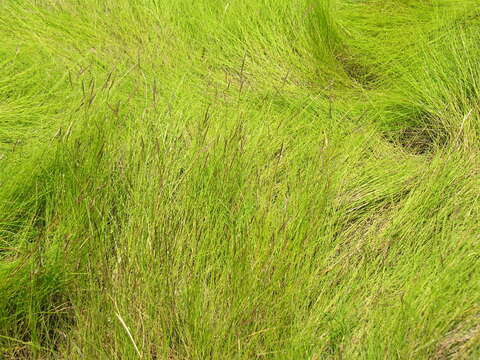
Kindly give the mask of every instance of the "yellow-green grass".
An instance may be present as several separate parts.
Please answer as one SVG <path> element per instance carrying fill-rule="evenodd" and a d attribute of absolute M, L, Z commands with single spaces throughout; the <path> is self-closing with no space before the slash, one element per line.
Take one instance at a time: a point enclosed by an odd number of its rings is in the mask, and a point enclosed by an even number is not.
<path fill-rule="evenodd" d="M 480 352 L 480 12 L 474 0 L 242 0 L 4 0 L 0 2 L 0 359 L 21 359 L 478 359 Z"/>

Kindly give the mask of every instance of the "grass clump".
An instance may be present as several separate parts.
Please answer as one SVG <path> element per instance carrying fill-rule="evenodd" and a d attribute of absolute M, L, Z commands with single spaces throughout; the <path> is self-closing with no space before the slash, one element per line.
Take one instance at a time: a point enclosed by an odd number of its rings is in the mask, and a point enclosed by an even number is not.
<path fill-rule="evenodd" d="M 474 1 L 288 1 L 284 0 L 240 1 L 62 1 L 5 0 L 0 5 L 0 328 L 0 357 L 7 359 L 400 359 L 476 359 L 479 354 L 480 288 L 478 266 L 480 205 L 478 79 L 478 40 L 480 24 Z"/>

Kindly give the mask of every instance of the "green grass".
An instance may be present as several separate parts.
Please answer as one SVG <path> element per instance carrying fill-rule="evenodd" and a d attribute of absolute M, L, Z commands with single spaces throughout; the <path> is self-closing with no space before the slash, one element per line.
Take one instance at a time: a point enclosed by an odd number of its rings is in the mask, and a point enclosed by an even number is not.
<path fill-rule="evenodd" d="M 5 0 L 0 2 L 0 359 L 171 359 L 476 359 L 480 357 L 480 21 L 477 0 L 228 0 Z"/>

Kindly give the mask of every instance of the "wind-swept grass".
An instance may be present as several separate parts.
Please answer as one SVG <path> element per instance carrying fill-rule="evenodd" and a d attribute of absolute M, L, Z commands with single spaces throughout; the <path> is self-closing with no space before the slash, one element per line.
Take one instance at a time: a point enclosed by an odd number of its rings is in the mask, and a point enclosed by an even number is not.
<path fill-rule="evenodd" d="M 385 1 L 247 0 L 243 1 L 129 0 L 6 0 L 0 3 L 0 358 L 13 359 L 475 359 L 480 356 L 480 291 L 479 254 L 480 184 L 478 83 L 480 19 L 475 1 Z"/>

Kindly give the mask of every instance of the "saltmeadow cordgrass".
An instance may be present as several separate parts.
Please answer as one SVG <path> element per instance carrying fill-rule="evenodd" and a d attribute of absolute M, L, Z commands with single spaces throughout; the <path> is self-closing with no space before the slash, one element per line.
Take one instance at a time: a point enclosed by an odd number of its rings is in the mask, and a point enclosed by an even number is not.
<path fill-rule="evenodd" d="M 5 0 L 0 3 L 0 359 L 475 359 L 480 357 L 480 158 L 479 59 L 480 17 L 475 1 L 373 0 L 369 1 L 271 0 L 220 1 L 216 0 Z"/>

